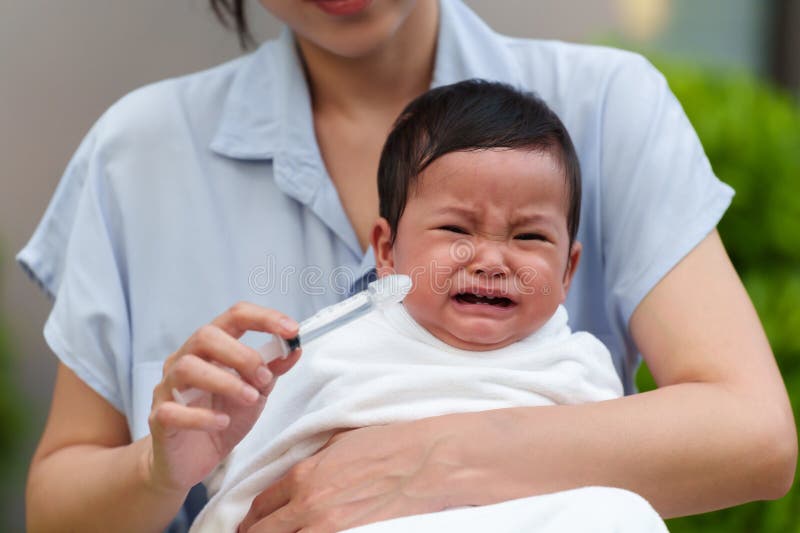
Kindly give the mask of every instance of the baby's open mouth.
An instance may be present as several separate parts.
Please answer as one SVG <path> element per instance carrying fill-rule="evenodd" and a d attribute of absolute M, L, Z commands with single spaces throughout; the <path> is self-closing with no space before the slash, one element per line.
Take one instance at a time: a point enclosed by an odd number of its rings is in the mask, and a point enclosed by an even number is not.
<path fill-rule="evenodd" d="M 499 296 L 485 296 L 466 292 L 464 293 L 459 293 L 454 296 L 455 300 L 461 303 L 472 304 L 480 304 L 501 307 L 509 307 L 515 304 L 510 298 Z"/>

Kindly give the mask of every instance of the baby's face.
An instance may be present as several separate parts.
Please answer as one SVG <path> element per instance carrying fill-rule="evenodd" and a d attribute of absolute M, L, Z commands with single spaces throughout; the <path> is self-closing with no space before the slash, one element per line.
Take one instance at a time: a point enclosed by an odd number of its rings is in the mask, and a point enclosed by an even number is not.
<path fill-rule="evenodd" d="M 419 177 L 416 189 L 412 191 L 398 225 L 395 243 L 391 246 L 389 224 L 382 218 L 372 234 L 379 276 L 399 272 L 411 276 L 414 287 L 403 302 L 415 320 L 440 339 L 455 347 L 468 350 L 488 350 L 500 348 L 526 337 L 544 324 L 564 300 L 580 254 L 580 245 L 575 243 L 570 250 L 567 223 L 567 187 L 561 166 L 549 154 L 524 150 L 493 149 L 469 152 L 449 153 L 434 161 Z"/>

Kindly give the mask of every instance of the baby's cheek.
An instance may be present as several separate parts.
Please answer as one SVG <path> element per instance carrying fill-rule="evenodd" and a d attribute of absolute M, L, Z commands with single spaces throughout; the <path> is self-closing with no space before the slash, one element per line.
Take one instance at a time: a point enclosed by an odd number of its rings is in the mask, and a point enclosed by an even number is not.
<path fill-rule="evenodd" d="M 410 302 L 411 305 L 421 310 L 428 309 L 435 305 L 443 293 L 443 289 L 440 285 L 447 285 L 444 280 L 432 278 L 428 276 L 420 276 L 415 282 L 414 287 L 409 295 L 405 298 L 404 302 Z"/>
<path fill-rule="evenodd" d="M 539 258 L 528 258 L 530 259 L 516 268 L 514 278 L 515 288 L 520 295 L 533 295 L 548 296 L 559 289 L 556 285 L 559 281 L 555 275 L 551 264 L 546 260 Z"/>
<path fill-rule="evenodd" d="M 516 287 L 512 288 L 521 296 L 529 296 L 537 293 L 543 284 L 544 278 L 540 269 L 538 269 L 532 265 L 526 265 L 518 269 L 513 279 Z"/>

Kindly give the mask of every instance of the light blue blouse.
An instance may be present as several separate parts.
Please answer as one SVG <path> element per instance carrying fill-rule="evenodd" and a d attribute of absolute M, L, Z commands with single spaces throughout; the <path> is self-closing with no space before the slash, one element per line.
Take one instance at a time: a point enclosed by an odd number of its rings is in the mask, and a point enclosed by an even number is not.
<path fill-rule="evenodd" d="M 122 98 L 97 121 L 73 157 L 37 230 L 17 259 L 55 300 L 43 333 L 59 359 L 128 418 L 134 440 L 146 434 L 152 391 L 161 376 L 162 361 L 202 325 L 241 299 L 276 308 L 300 319 L 344 297 L 352 283 L 373 267 L 372 252 L 363 253 L 322 161 L 314 133 L 308 87 L 289 31 L 276 40 L 265 43 L 254 53 L 203 72 L 146 86 Z M 639 358 L 626 328 L 631 314 L 650 289 L 715 226 L 729 204 L 734 191 L 716 179 L 693 130 L 662 76 L 638 55 L 606 48 L 498 36 L 458 0 L 442 0 L 434 86 L 474 77 L 503 81 L 536 92 L 559 114 L 571 133 L 582 163 L 584 196 L 578 237 L 585 249 L 566 304 L 574 329 L 591 331 L 607 344 L 628 393 Z M 249 333 L 242 339 L 255 347 L 265 339 L 264 334 Z"/>

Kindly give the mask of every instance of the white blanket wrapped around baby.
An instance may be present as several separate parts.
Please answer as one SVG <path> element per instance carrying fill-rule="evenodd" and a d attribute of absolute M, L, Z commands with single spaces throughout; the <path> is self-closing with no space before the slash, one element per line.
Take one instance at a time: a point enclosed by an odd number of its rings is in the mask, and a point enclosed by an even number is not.
<path fill-rule="evenodd" d="M 537 332 L 519 342 L 495 351 L 473 352 L 453 348 L 427 332 L 399 304 L 369 314 L 305 346 L 303 354 L 295 367 L 278 381 L 258 422 L 209 485 L 216 493 L 192 526 L 192 531 L 234 531 L 247 512 L 254 497 L 297 462 L 315 453 L 333 434 L 342 429 L 385 424 L 447 414 L 509 407 L 583 403 L 618 398 L 623 391 L 607 349 L 594 337 L 586 333 L 571 333 L 563 307 Z M 562 496 L 570 493 L 601 502 L 613 494 L 614 501 L 639 502 L 650 522 L 664 525 L 644 500 L 622 490 L 595 488 L 536 497 L 488 506 L 455 510 L 388 521 L 357 529 L 372 532 L 405 531 L 412 527 L 417 531 L 484 531 L 488 528 L 469 529 L 466 524 L 483 522 L 477 517 L 498 512 L 519 526 L 527 517 L 539 521 L 552 508 L 552 518 L 542 522 L 542 527 L 576 513 L 563 512 L 568 501 L 577 504 L 582 498 Z M 596 517 L 583 530 L 598 531 Z M 442 520 L 463 524 L 454 529 L 443 524 Z M 460 513 L 471 513 L 476 516 L 461 521 Z M 532 531 L 568 531 L 564 529 L 525 529 Z M 406 526 L 397 522 L 414 520 Z M 517 516 L 529 509 L 529 516 Z M 423 526 L 430 519 L 430 529 Z M 592 497 L 585 491 L 596 491 Z"/>

